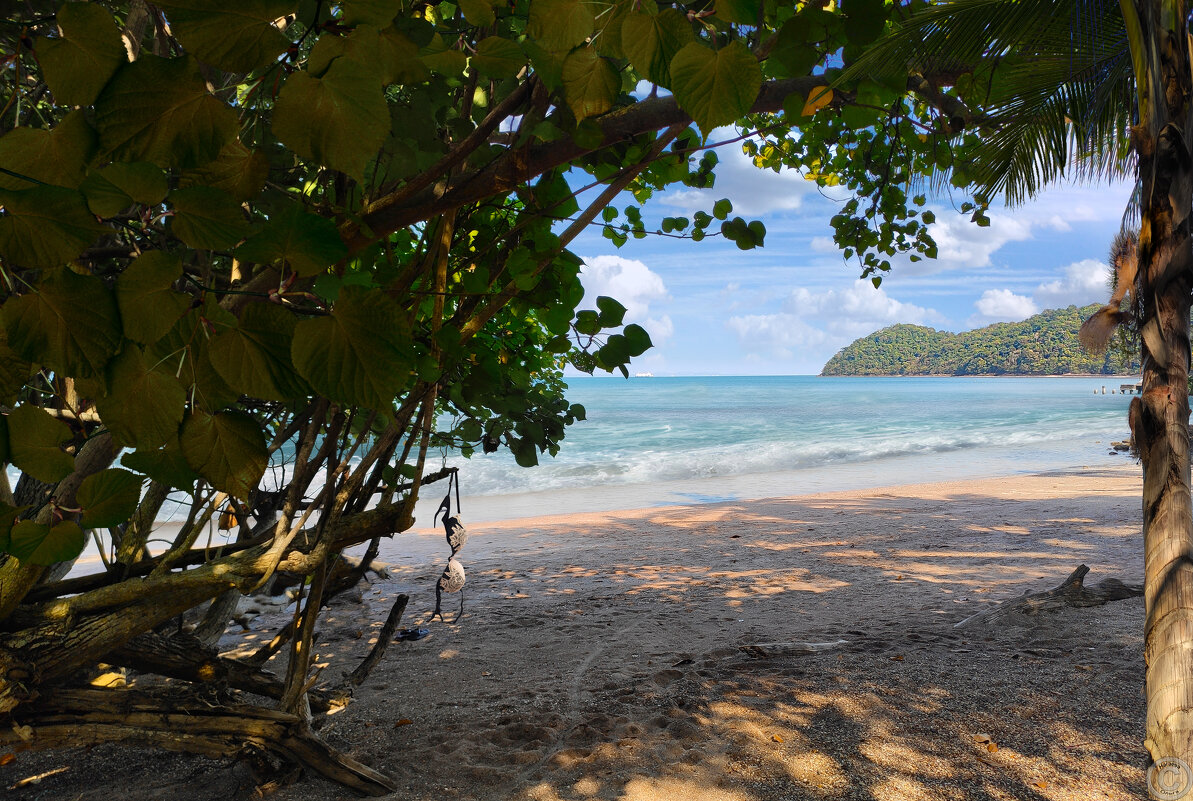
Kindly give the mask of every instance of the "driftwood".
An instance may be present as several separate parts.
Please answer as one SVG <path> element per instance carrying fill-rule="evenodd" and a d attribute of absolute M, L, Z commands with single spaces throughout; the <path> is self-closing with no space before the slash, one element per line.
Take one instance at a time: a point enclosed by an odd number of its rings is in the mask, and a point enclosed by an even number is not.
<path fill-rule="evenodd" d="M 245 705 L 215 705 L 200 701 L 184 701 L 175 697 L 162 698 L 132 690 L 59 689 L 34 706 L 23 708 L 14 718 L 14 727 L 0 731 L 0 747 L 18 745 L 27 737 L 33 748 L 74 747 L 108 743 L 145 745 L 215 757 L 235 757 L 262 750 L 366 795 L 376 796 L 389 794 L 398 789 L 390 778 L 334 749 L 312 732 L 298 716 L 271 709 Z"/>
<path fill-rule="evenodd" d="M 1084 586 L 1084 579 L 1090 569 L 1084 564 L 1078 567 L 1058 586 L 1049 590 L 1021 596 L 975 614 L 955 624 L 954 629 L 972 625 L 992 623 L 1012 615 L 1019 614 L 1030 616 L 1049 611 L 1056 611 L 1064 607 L 1080 608 L 1104 605 L 1108 602 L 1143 596 L 1143 587 L 1136 585 L 1130 585 L 1114 578 L 1109 578 L 1091 586 Z"/>

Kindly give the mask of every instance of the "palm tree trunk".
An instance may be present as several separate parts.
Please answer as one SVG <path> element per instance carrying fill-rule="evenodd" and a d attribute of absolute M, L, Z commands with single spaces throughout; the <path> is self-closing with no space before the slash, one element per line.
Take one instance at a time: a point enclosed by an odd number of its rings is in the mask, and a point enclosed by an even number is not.
<path fill-rule="evenodd" d="M 1143 387 L 1143 396 L 1133 404 L 1132 421 L 1143 464 L 1143 527 L 1145 554 L 1145 646 L 1148 709 L 1146 746 L 1154 763 L 1173 757 L 1193 765 L 1193 508 L 1191 504 L 1188 424 L 1190 411 L 1188 399 L 1190 290 L 1193 286 L 1193 257 L 1187 228 L 1193 204 L 1193 160 L 1190 153 L 1191 72 L 1184 1 L 1121 0 L 1127 20 L 1139 94 L 1139 123 L 1133 135 L 1142 187 L 1141 229 L 1139 243 Z M 1138 24 L 1132 27 L 1132 11 Z"/>

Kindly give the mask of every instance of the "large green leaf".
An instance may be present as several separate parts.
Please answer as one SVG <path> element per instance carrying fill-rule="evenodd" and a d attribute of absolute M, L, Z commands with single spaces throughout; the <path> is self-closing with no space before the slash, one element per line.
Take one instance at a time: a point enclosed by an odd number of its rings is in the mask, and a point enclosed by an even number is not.
<path fill-rule="evenodd" d="M 185 461 L 177 435 L 175 435 L 164 448 L 153 450 L 138 450 L 124 455 L 121 459 L 122 464 L 170 487 L 181 489 L 188 493 L 193 492 L 195 479 L 199 476 Z"/>
<path fill-rule="evenodd" d="M 468 23 L 474 26 L 485 28 L 493 24 L 496 18 L 493 6 L 488 0 L 459 0 L 460 9 Z"/>
<path fill-rule="evenodd" d="M 6 330 L 0 325 L 0 403 L 10 404 L 14 403 L 18 392 L 34 371 L 32 362 L 21 357 L 8 346 Z"/>
<path fill-rule="evenodd" d="M 387 409 L 408 379 L 410 364 L 407 329 L 400 305 L 382 291 L 346 286 L 340 292 L 331 315 L 302 321 L 296 327 L 292 349 L 293 362 L 299 373 L 324 397 L 377 409 Z"/>
<path fill-rule="evenodd" d="M 175 212 L 171 220 L 171 232 L 179 239 L 192 248 L 220 250 L 232 247 L 248 233 L 249 226 L 241 206 L 228 194 L 218 189 L 204 186 L 194 186 L 189 188 L 177 190 L 170 194 L 169 200 Z"/>
<path fill-rule="evenodd" d="M 83 510 L 80 525 L 85 528 L 99 528 L 116 526 L 126 521 L 136 510 L 140 497 L 142 478 L 134 473 L 118 468 L 109 468 L 90 475 L 81 481 L 76 497 L 78 506 Z"/>
<path fill-rule="evenodd" d="M 77 188 L 83 180 L 86 167 L 94 155 L 97 145 L 96 132 L 87 124 L 83 110 L 76 110 L 69 113 L 51 130 L 23 127 L 16 127 L 0 138 L 0 167 L 34 180 L 30 181 L 0 172 L 0 189 L 23 190 L 31 188 L 38 182 L 73 188 Z"/>
<path fill-rule="evenodd" d="M 247 201 L 256 197 L 262 189 L 268 176 L 269 166 L 268 158 L 261 152 L 249 149 L 236 138 L 226 143 L 216 159 L 203 166 L 182 171 L 178 181 L 178 187 L 207 186 L 224 191 L 240 202 Z"/>
<path fill-rule="evenodd" d="M 517 43 L 508 39 L 495 36 L 490 36 L 479 42 L 471 62 L 482 75 L 494 78 L 504 78 L 516 76 L 527 62 L 527 58 Z"/>
<path fill-rule="evenodd" d="M 425 82 L 432 77 L 428 68 L 419 58 L 419 47 L 407 36 L 393 26 L 389 26 L 380 32 L 378 55 L 383 72 L 382 83 L 415 84 Z"/>
<path fill-rule="evenodd" d="M 79 525 L 71 521 L 62 521 L 52 526 L 31 521 L 21 521 L 12 527 L 8 552 L 22 562 L 35 565 L 47 566 L 72 560 L 82 552 L 85 542 L 85 536 Z"/>
<path fill-rule="evenodd" d="M 548 51 L 565 52 L 582 43 L 592 34 L 595 22 L 592 6 L 584 0 L 531 0 L 528 20 L 527 33 Z"/>
<path fill-rule="evenodd" d="M 167 59 L 144 53 L 135 62 L 123 66 L 107 85 L 95 104 L 95 120 L 101 146 L 113 159 L 127 161 L 149 161 L 163 167 L 195 167 L 215 159 L 225 144 L 236 136 L 240 124 L 231 108 L 209 93 L 198 63 L 191 57 Z"/>
<path fill-rule="evenodd" d="M 119 31 L 110 13 L 97 3 L 65 3 L 58 11 L 56 19 L 62 35 L 54 38 L 37 37 L 36 51 L 46 82 L 59 105 L 89 105 L 94 101 L 118 67 L 127 60 Z"/>
<path fill-rule="evenodd" d="M 234 402 L 238 396 L 227 384 L 211 364 L 209 354 L 209 338 L 236 325 L 236 319 L 220 307 L 213 294 L 209 294 L 200 308 L 192 309 L 181 318 L 166 335 L 151 345 L 146 352 L 147 361 L 156 368 L 178 377 L 195 406 L 210 411 L 216 411 Z"/>
<path fill-rule="evenodd" d="M 122 341 L 119 312 L 113 294 L 100 278 L 79 275 L 66 267 L 46 272 L 34 291 L 8 301 L 0 312 L 7 335 L 9 347 L 21 357 L 31 362 L 42 364 L 63 375 L 82 377 L 93 377 L 101 374 L 104 366 L 119 349 Z"/>
<path fill-rule="evenodd" d="M 609 60 L 598 55 L 595 49 L 589 46 L 578 49 L 567 56 L 562 66 L 562 79 L 566 100 L 577 121 L 604 113 L 610 109 L 621 85 L 620 76 Z"/>
<path fill-rule="evenodd" d="M 108 230 L 97 222 L 87 206 L 83 195 L 76 190 L 48 185 L 43 185 L 20 191 L 0 191 L 0 204 L 5 212 L 0 217 L 0 254 L 14 266 L 29 268 L 46 268 L 59 266 L 73 259 L 93 243 L 100 234 Z"/>
<path fill-rule="evenodd" d="M 425 48 L 420 51 L 420 60 L 428 67 L 439 74 L 451 77 L 459 76 L 465 69 L 467 64 L 467 58 L 463 52 L 455 47 L 446 39 L 437 32 Z"/>
<path fill-rule="evenodd" d="M 168 188 L 165 175 L 160 168 L 145 162 L 116 162 L 87 176 L 80 188 L 90 209 L 95 215 L 106 218 L 114 216 L 135 203 L 150 206 L 158 204 L 165 198 Z"/>
<path fill-rule="evenodd" d="M 72 438 L 71 428 L 42 409 L 31 405 L 23 404 L 12 410 L 8 416 L 9 443 L 11 460 L 16 467 L 41 481 L 51 484 L 56 483 L 72 473 L 74 468 L 74 459 L 60 447 Z"/>
<path fill-rule="evenodd" d="M 282 262 L 301 276 L 314 276 L 326 271 L 329 267 L 347 256 L 347 249 L 334 223 L 326 218 L 305 212 L 299 206 L 293 206 L 271 216 L 260 231 L 247 239 L 236 251 L 236 256 L 244 261 L 264 264 Z"/>
<path fill-rule="evenodd" d="M 18 521 L 20 514 L 29 507 L 13 507 L 0 501 L 0 553 L 8 553 L 11 545 L 11 530 Z"/>
<path fill-rule="evenodd" d="M 296 374 L 291 358 L 291 351 L 296 321 L 293 313 L 278 305 L 267 303 L 254 303 L 247 306 L 241 316 L 239 326 L 217 336 L 211 343 L 210 356 L 213 365 L 232 389 L 247 395 L 262 399 L 285 400 L 305 397 L 310 394 L 310 387 Z"/>
<path fill-rule="evenodd" d="M 154 3 L 165 10 L 171 22 L 171 29 L 185 48 L 199 59 L 223 70 L 236 73 L 248 73 L 273 61 L 289 47 L 289 39 L 272 23 L 294 12 L 297 0 L 238 0 L 232 4 L 224 0 L 162 0 Z"/>
<path fill-rule="evenodd" d="M 184 415 L 187 397 L 186 392 L 179 380 L 165 369 L 153 369 L 146 362 L 140 348 L 130 343 L 111 362 L 106 373 L 108 392 L 95 400 L 98 412 L 105 425 L 120 445 L 137 448 L 152 448 L 165 444 L 176 436 Z"/>
<path fill-rule="evenodd" d="M 116 296 L 125 335 L 131 339 L 146 344 L 154 343 L 168 332 L 191 305 L 193 299 L 189 295 L 173 290 L 172 285 L 183 274 L 179 256 L 162 251 L 149 251 L 136 258 L 116 279 Z"/>
<path fill-rule="evenodd" d="M 253 418 L 239 412 L 230 411 L 213 414 L 193 412 L 184 423 L 180 435 L 181 448 L 187 463 L 214 487 L 244 500 L 260 481 L 268 461 L 268 455 L 264 433 Z"/>
<path fill-rule="evenodd" d="M 341 23 L 348 25 L 367 24 L 381 26 L 388 24 L 401 10 L 401 0 L 345 0 L 342 5 Z"/>
<path fill-rule="evenodd" d="M 672 58 L 685 46 L 696 41 L 690 22 L 685 15 L 674 9 L 668 8 L 655 15 L 637 12 L 626 15 L 621 27 L 621 44 L 626 56 L 638 72 L 654 83 L 666 86 L 670 85 L 670 66 Z"/>
<path fill-rule="evenodd" d="M 694 42 L 683 47 L 671 60 L 671 88 L 680 107 L 690 115 L 705 134 L 717 126 L 729 124 L 749 111 L 757 97 L 762 83 L 762 73 L 756 58 L 743 43 L 735 41 L 715 51 L 701 43 Z"/>
<path fill-rule="evenodd" d="M 378 74 L 352 58 L 337 58 L 320 79 L 303 72 L 291 74 L 280 93 L 273 112 L 273 129 L 278 138 L 299 155 L 362 180 L 366 163 L 381 147 L 390 131 L 390 118 Z"/>

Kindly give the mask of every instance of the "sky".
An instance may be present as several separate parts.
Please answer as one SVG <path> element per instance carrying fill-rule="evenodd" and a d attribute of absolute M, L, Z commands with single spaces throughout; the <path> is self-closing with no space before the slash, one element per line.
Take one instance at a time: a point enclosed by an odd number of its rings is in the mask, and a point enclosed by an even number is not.
<path fill-rule="evenodd" d="M 593 308 L 596 295 L 612 295 L 627 307 L 626 323 L 636 322 L 648 330 L 656 347 L 632 363 L 631 371 L 667 375 L 757 375 L 818 374 L 826 361 L 853 340 L 895 323 L 913 323 L 956 332 L 1002 321 L 1020 321 L 1043 309 L 1103 302 L 1109 297 L 1107 255 L 1132 190 L 1130 183 L 1058 184 L 1033 201 L 1014 208 L 992 207 L 989 228 L 978 228 L 944 196 L 929 202 L 937 217 L 931 231 L 939 247 L 939 258 L 917 262 L 897 258 L 879 289 L 860 279 L 857 261 L 846 263 L 833 240 L 829 220 L 839 207 L 843 190 L 822 190 L 793 171 L 777 174 L 756 169 L 736 144 L 720 148 L 715 188 L 700 191 L 684 187 L 656 196 L 642 208 L 647 230 L 654 230 L 662 216 L 689 216 L 725 196 L 734 203 L 734 216 L 761 220 L 768 228 L 764 247 L 746 252 L 717 236 L 700 242 L 652 236 L 616 247 L 595 226 L 572 242 L 571 249 L 584 260 L 585 308 Z"/>

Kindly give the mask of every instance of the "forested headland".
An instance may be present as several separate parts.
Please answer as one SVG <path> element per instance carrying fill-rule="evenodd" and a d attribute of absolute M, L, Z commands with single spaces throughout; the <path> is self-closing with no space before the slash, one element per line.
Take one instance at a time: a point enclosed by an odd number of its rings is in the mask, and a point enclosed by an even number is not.
<path fill-rule="evenodd" d="M 978 329 L 956 333 L 910 324 L 899 324 L 882 329 L 855 341 L 840 351 L 827 362 L 821 374 L 825 376 L 896 375 L 1021 375 L 1126 374 L 1139 372 L 1138 350 L 1111 346 L 1103 354 L 1092 354 L 1082 348 L 1077 336 L 1081 323 L 1100 307 L 1095 305 L 1047 310 L 1020 322 L 994 324 Z"/>

